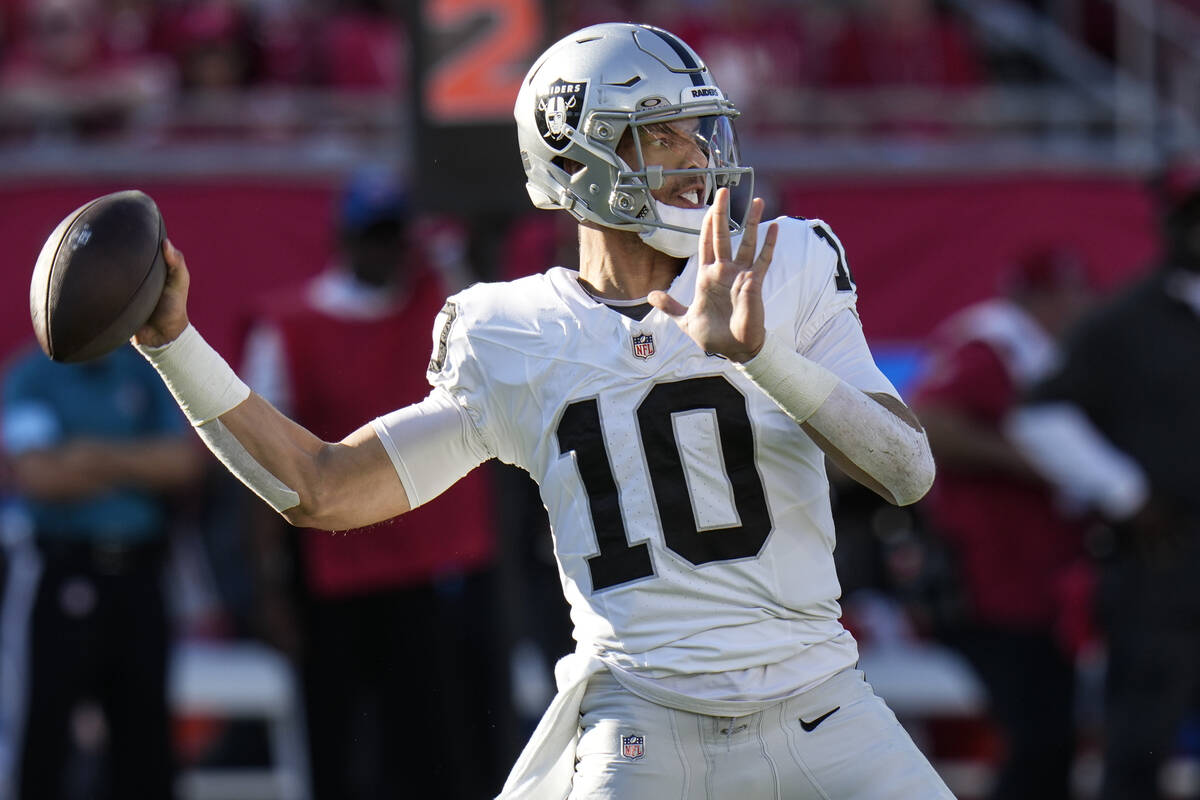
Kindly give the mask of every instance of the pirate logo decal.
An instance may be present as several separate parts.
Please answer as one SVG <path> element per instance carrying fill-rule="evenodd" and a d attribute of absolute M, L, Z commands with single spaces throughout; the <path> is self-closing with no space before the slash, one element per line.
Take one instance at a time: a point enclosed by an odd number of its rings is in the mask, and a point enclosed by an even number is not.
<path fill-rule="evenodd" d="M 547 145 L 556 150 L 562 150 L 570 143 L 569 132 L 578 127 L 583 101 L 587 88 L 587 81 L 570 82 L 559 79 L 552 83 L 545 94 L 539 98 L 536 108 L 536 121 L 538 129 Z"/>

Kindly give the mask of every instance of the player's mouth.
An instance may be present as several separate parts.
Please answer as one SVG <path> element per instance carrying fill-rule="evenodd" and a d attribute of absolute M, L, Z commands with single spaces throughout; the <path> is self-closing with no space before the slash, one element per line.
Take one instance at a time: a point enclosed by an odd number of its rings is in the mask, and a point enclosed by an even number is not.
<path fill-rule="evenodd" d="M 703 206 L 703 197 L 704 191 L 703 184 L 693 184 L 685 189 L 672 195 L 669 201 L 671 205 L 684 208 L 699 208 Z"/>

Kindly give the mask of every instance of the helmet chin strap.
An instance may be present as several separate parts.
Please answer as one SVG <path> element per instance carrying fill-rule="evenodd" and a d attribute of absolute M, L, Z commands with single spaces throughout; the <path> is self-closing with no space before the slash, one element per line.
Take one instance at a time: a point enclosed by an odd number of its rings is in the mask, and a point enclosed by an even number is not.
<path fill-rule="evenodd" d="M 661 221 L 668 224 L 693 229 L 686 232 L 658 226 L 650 227 L 640 233 L 642 240 L 651 247 L 673 257 L 684 258 L 690 257 L 698 252 L 701 226 L 708 208 L 685 209 L 657 202 L 658 217 Z"/>
<path fill-rule="evenodd" d="M 640 233 L 642 240 L 653 248 L 673 257 L 688 258 L 698 253 L 703 220 L 713 200 L 715 188 L 712 174 L 706 174 L 703 195 L 705 205 L 694 209 L 682 208 L 651 199 L 655 205 L 659 221 L 673 226 L 691 229 L 687 232 L 654 226 Z M 708 166 L 712 166 L 711 155 Z"/>

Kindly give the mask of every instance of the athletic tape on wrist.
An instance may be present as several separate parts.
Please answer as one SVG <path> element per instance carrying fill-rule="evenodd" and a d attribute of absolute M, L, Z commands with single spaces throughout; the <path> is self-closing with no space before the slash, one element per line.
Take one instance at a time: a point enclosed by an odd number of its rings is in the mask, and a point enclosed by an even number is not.
<path fill-rule="evenodd" d="M 833 372 L 796 352 L 784 339 L 768 331 L 762 348 L 753 358 L 735 366 L 799 424 L 806 421 L 825 401 L 840 383 L 840 378 Z"/>
<path fill-rule="evenodd" d="M 180 336 L 166 345 L 158 347 L 140 346 L 136 347 L 157 370 L 179 405 L 206 445 L 233 474 L 277 511 L 281 512 L 299 505 L 299 495 L 261 465 L 217 418 L 238 405 L 250 395 L 250 389 L 238 377 L 224 359 L 203 339 L 190 323 Z"/>
<path fill-rule="evenodd" d="M 138 345 L 137 348 L 157 370 L 190 422 L 197 427 L 220 416 L 243 402 L 250 394 L 250 388 L 239 379 L 227 362 L 208 344 L 191 324 L 174 340 L 163 346 L 153 347 Z"/>

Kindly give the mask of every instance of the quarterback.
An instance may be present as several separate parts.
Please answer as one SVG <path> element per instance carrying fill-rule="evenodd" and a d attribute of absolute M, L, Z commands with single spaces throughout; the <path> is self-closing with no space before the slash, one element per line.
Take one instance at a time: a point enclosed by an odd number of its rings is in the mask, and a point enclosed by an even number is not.
<path fill-rule="evenodd" d="M 289 521 L 303 527 L 343 530 L 390 518 L 426 502 L 488 458 L 521 466 L 536 480 L 551 521 L 562 587 L 570 604 L 577 649 L 557 665 L 559 691 L 502 789 L 503 798 L 950 798 L 946 787 L 857 669 L 857 644 L 841 625 L 826 458 L 894 504 L 914 503 L 932 483 L 934 467 L 923 429 L 871 358 L 855 308 L 856 290 L 840 241 L 821 221 L 781 218 L 762 225 L 763 201 L 755 198 L 731 215 L 734 187 L 752 196 L 753 171 L 740 163 L 732 124 L 737 112 L 691 47 L 661 28 L 612 22 L 583 29 L 554 44 L 530 69 L 514 106 L 522 157 L 534 206 L 568 212 L 579 221 L 580 270 L 557 267 L 512 283 L 477 284 L 448 299 L 434 324 L 427 399 L 367 423 L 338 443 L 323 442 L 252 394 L 186 319 L 188 273 L 181 252 L 165 244 L 170 276 L 159 306 L 134 341 L 158 369 L 202 438 L 227 466 Z"/>

